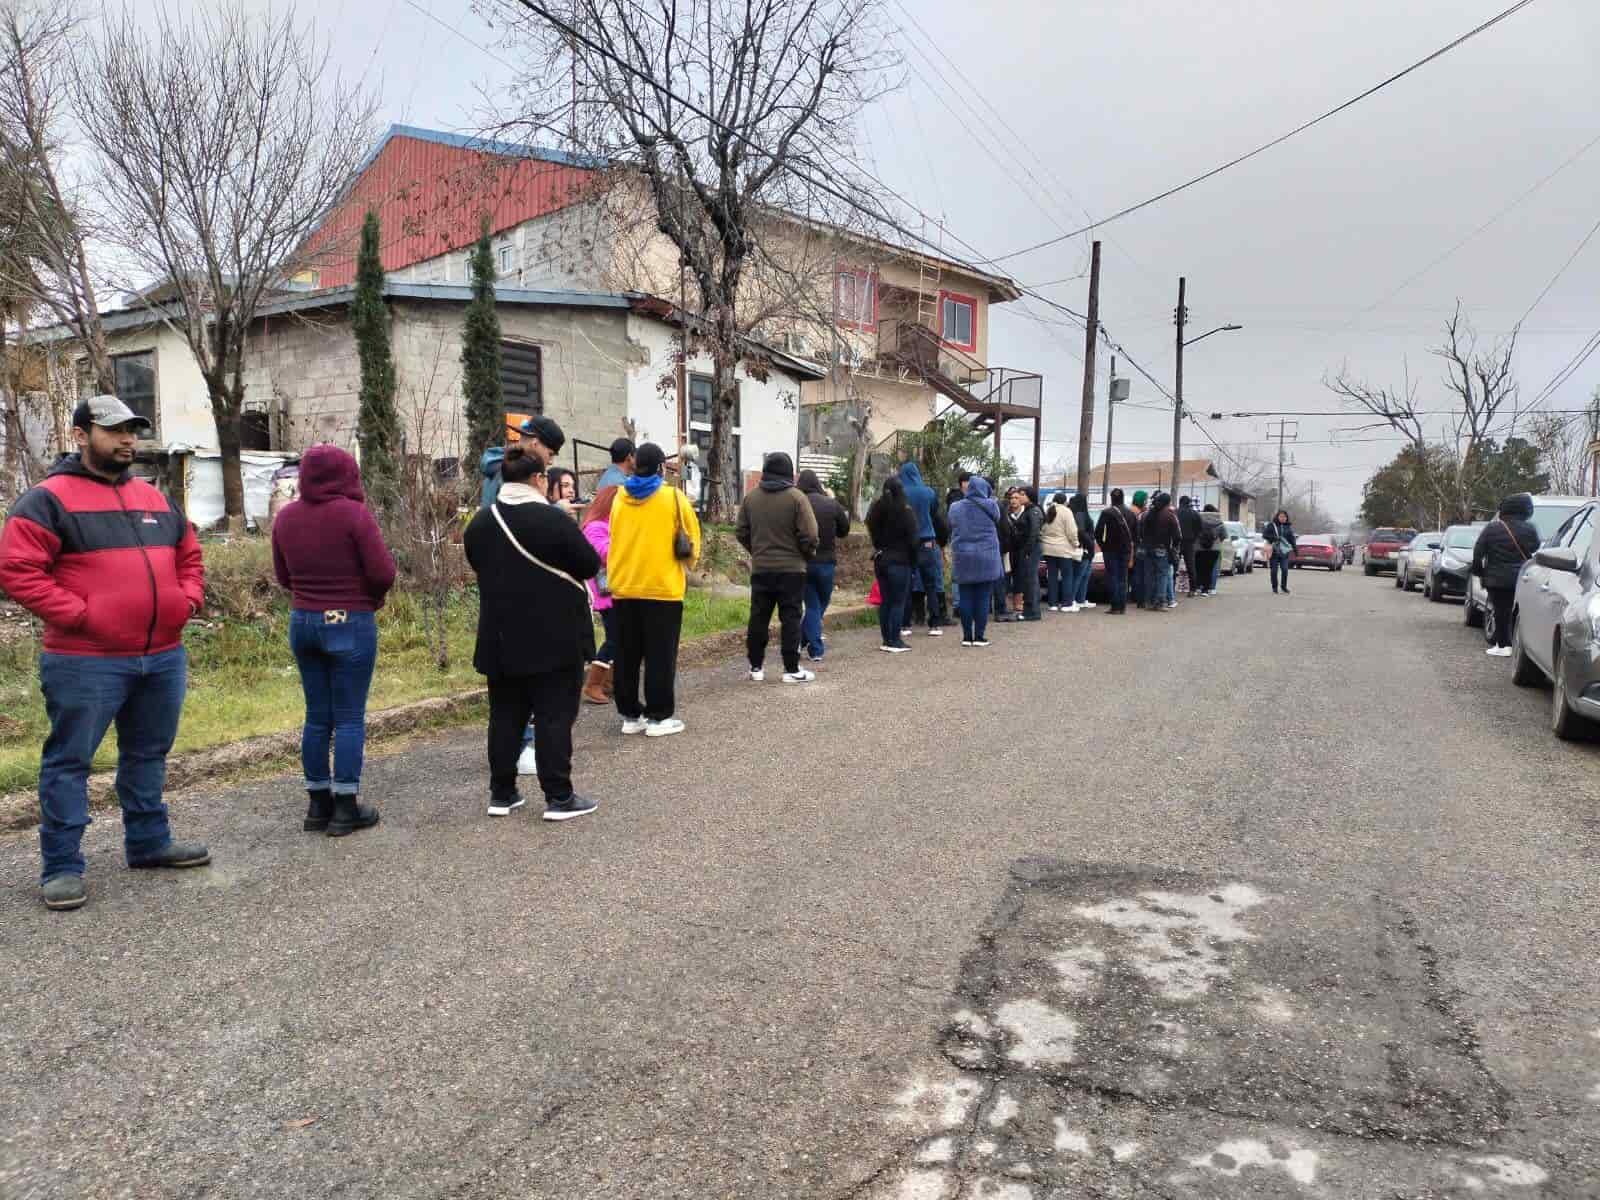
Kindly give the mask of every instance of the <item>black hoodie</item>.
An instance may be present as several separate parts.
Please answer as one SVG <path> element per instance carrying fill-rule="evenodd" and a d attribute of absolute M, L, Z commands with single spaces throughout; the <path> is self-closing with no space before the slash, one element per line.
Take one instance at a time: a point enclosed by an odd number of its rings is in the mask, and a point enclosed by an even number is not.
<path fill-rule="evenodd" d="M 1541 538 L 1529 519 L 1533 513 L 1533 499 L 1530 493 L 1517 493 L 1502 499 L 1498 514 L 1485 525 L 1474 547 L 1471 570 L 1473 574 L 1481 577 L 1486 588 L 1497 589 L 1511 589 L 1515 587 L 1522 568 L 1539 548 Z"/>
<path fill-rule="evenodd" d="M 849 535 L 850 517 L 845 508 L 825 492 L 816 473 L 808 468 L 800 472 L 797 486 L 806 497 L 814 512 L 817 529 L 817 545 L 811 561 L 821 563 L 836 563 L 836 538 Z"/>

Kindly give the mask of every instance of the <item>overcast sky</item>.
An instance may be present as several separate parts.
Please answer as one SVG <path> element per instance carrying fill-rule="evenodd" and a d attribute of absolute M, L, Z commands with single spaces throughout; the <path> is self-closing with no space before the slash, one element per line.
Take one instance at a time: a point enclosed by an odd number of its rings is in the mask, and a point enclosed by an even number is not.
<path fill-rule="evenodd" d="M 1187 275 L 1192 336 L 1229 321 L 1245 325 L 1186 352 L 1186 397 L 1195 412 L 1336 409 L 1320 378 L 1347 360 L 1354 372 L 1399 385 L 1408 364 L 1422 400 L 1444 403 L 1440 364 L 1427 353 L 1458 296 L 1487 340 L 1509 331 L 1600 216 L 1600 143 L 1403 291 L 1399 286 L 1600 135 L 1600 6 L 1592 0 L 1538 0 L 1513 17 L 1338 117 L 1217 178 L 1103 229 L 1102 316 L 1112 334 L 1170 390 L 1177 277 Z M 890 0 L 890 15 L 903 25 L 908 84 L 868 114 L 865 145 L 877 175 L 949 228 L 951 254 L 969 256 L 955 236 L 995 256 L 1064 232 L 1183 181 L 1347 99 L 1483 21 L 1510 0 L 1357 0 L 1287 4 L 1279 0 L 995 1 L 922 0 L 903 9 Z M 345 68 L 373 70 L 392 120 L 445 129 L 473 129 L 480 85 L 505 79 L 509 70 L 482 51 L 497 35 L 460 0 L 326 0 L 313 11 Z M 1046 378 L 1045 463 L 1075 462 L 1084 334 L 1069 326 L 1040 325 L 1014 303 L 994 312 L 991 363 L 1041 371 Z M 1531 398 L 1600 326 L 1600 235 L 1526 320 L 1516 370 Z M 1337 516 L 1354 515 L 1366 477 L 1400 448 L 1398 437 L 1339 432 L 1362 422 L 1353 417 L 1305 417 L 1290 476 L 1312 480 Z M 1170 456 L 1171 410 L 1118 410 L 1116 460 Z M 1004 264 L 1025 285 L 1082 275 L 1088 262 L 1082 237 Z M 1262 418 L 1205 421 L 1216 440 L 1276 459 Z M 1547 403 L 1553 408 L 1579 408 L 1600 379 L 1599 353 Z M 1086 278 L 1041 289 L 1078 312 L 1086 306 Z M 1103 456 L 1105 351 L 1101 351 L 1096 460 Z M 1165 404 L 1149 383 L 1133 374 L 1135 403 Z M 972 82 L 964 82 L 911 24 L 907 11 Z M 1185 454 L 1210 449 L 1190 425 Z M 1018 466 L 1030 456 L 1018 423 Z M 1011 154 L 1015 143 L 990 105 L 1027 147 Z"/>

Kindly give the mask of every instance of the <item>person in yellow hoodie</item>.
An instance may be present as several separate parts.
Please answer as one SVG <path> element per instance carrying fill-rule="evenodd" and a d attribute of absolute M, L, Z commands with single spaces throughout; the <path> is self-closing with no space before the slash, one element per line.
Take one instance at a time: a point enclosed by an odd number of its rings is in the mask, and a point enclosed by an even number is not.
<path fill-rule="evenodd" d="M 681 491 L 665 484 L 662 474 L 665 456 L 660 446 L 647 442 L 636 449 L 634 474 L 628 477 L 612 508 L 606 580 L 613 599 L 617 637 L 614 696 L 624 733 L 660 737 L 682 732 L 685 724 L 675 716 L 674 684 L 688 568 L 697 560 L 701 549 L 701 530 L 693 507 Z M 678 558 L 675 545 L 680 529 L 686 535 L 691 553 Z M 640 668 L 644 669 L 644 701 L 640 702 Z"/>

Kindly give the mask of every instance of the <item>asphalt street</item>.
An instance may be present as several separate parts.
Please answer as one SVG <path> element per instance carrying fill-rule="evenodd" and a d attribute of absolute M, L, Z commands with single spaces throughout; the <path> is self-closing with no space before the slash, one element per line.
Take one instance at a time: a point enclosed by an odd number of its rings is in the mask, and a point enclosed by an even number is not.
<path fill-rule="evenodd" d="M 367 795 L 384 810 L 378 829 L 342 840 L 301 833 L 296 776 L 174 797 L 176 830 L 211 843 L 213 867 L 169 876 L 123 869 L 114 814 L 88 831 L 90 906 L 52 915 L 38 904 L 34 838 L 0 843 L 0 1197 L 827 1198 L 841 1200 L 1046 1200 L 1051 1197 L 1600 1197 L 1600 746 L 1559 744 L 1546 729 L 1547 697 L 1515 688 L 1454 605 L 1435 605 L 1349 571 L 1297 574 L 1293 597 L 1273 597 L 1261 571 L 1168 615 L 1048 614 L 1043 624 L 998 627 L 988 651 L 917 635 L 911 655 L 881 655 L 872 630 L 837 632 L 815 685 L 750 684 L 737 660 L 685 673 L 681 737 L 622 738 L 609 711 L 580 718 L 577 779 L 602 802 L 597 816 L 553 826 L 531 805 L 507 820 L 488 819 L 481 731 L 461 730 L 368 762 Z"/>

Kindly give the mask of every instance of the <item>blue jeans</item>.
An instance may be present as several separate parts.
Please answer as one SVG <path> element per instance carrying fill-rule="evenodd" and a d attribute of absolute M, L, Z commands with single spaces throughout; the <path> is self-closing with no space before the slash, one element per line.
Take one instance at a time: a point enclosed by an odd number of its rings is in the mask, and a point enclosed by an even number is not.
<path fill-rule="evenodd" d="M 943 619 L 942 606 L 944 579 L 944 566 L 942 553 L 936 543 L 930 542 L 920 545 L 916 564 L 909 569 L 907 593 L 903 607 L 904 613 L 902 628 L 911 628 L 911 597 L 912 591 L 911 574 L 921 585 L 920 590 L 925 593 L 929 628 L 937 628 Z"/>
<path fill-rule="evenodd" d="M 299 667 L 306 708 L 301 747 L 305 785 L 308 790 L 330 789 L 339 796 L 358 794 L 364 756 L 366 703 L 377 656 L 377 630 L 375 613 L 351 611 L 339 618 L 322 612 L 295 610 L 291 615 L 289 635 L 291 649 Z"/>
<path fill-rule="evenodd" d="M 1147 552 L 1146 558 L 1147 586 L 1147 602 L 1154 607 L 1163 607 L 1174 600 L 1172 564 L 1167 550 L 1156 549 Z"/>
<path fill-rule="evenodd" d="M 958 583 L 959 609 L 964 641 L 980 641 L 985 639 L 989 613 L 989 598 L 993 582 L 985 581 L 978 583 Z"/>
<path fill-rule="evenodd" d="M 1075 570 L 1077 563 L 1073 560 L 1056 556 L 1044 556 L 1044 562 L 1046 569 L 1046 604 L 1050 606 L 1067 606 L 1071 604 L 1075 586 Z"/>
<path fill-rule="evenodd" d="M 1128 559 L 1126 551 L 1106 551 L 1103 556 L 1111 608 L 1116 611 L 1125 611 L 1128 595 Z"/>
<path fill-rule="evenodd" d="M 903 563 L 886 562 L 880 557 L 874 562 L 880 591 L 879 620 L 882 646 L 900 646 L 905 644 L 900 633 L 910 594 L 911 567 Z"/>
<path fill-rule="evenodd" d="M 1289 565 L 1287 557 L 1274 553 L 1270 559 L 1270 574 L 1272 587 L 1275 592 L 1280 589 L 1280 574 L 1281 576 L 1281 586 L 1284 591 L 1289 591 Z"/>
<path fill-rule="evenodd" d="M 1079 562 L 1075 585 L 1074 602 L 1081 606 L 1087 603 L 1088 590 L 1092 575 L 1092 556 L 1087 555 Z"/>
<path fill-rule="evenodd" d="M 118 746 L 116 791 L 122 809 L 126 858 L 131 861 L 159 850 L 171 841 L 167 810 L 162 798 L 167 757 L 176 736 L 186 689 L 187 659 L 183 646 L 156 655 L 106 658 L 45 653 L 39 659 L 40 682 L 52 731 L 43 746 L 39 783 L 42 880 L 65 874 L 82 876 L 86 864 L 80 850 L 82 832 L 90 822 L 87 783 L 93 758 L 109 727 L 115 722 Z"/>
<path fill-rule="evenodd" d="M 835 581 L 836 562 L 811 562 L 807 564 L 801 634 L 802 645 L 806 647 L 813 658 L 823 658 L 824 648 L 822 640 L 823 618 L 830 603 Z"/>

